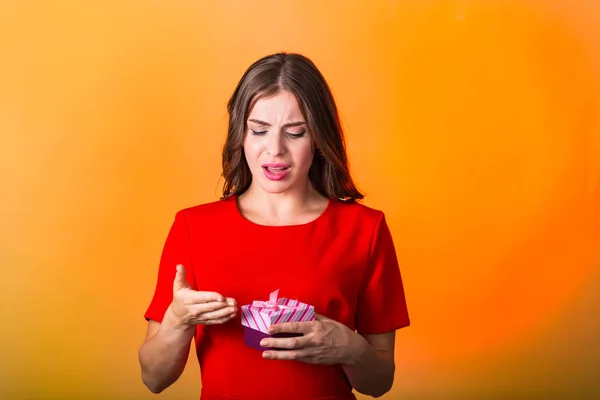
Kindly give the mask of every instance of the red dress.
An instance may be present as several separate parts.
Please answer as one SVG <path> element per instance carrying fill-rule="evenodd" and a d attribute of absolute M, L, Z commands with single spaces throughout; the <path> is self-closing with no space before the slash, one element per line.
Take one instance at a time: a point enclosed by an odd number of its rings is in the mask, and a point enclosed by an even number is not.
<path fill-rule="evenodd" d="M 194 290 L 218 292 L 224 296 L 235 298 L 240 306 L 256 300 L 267 300 L 272 291 L 280 288 L 279 295 L 313 305 L 317 313 L 338 321 L 362 334 L 375 334 L 389 332 L 410 325 L 400 272 L 392 238 L 382 212 L 357 203 L 350 204 L 331 200 L 323 213 L 311 223 L 289 226 L 264 226 L 249 221 L 239 213 L 235 196 L 229 199 L 196 206 L 179 211 L 169 232 L 160 261 L 156 290 L 144 318 L 161 322 L 172 299 L 173 282 L 177 264 L 183 264 L 187 270 L 187 279 Z M 262 359 L 261 351 L 245 346 L 239 312 L 237 317 L 221 325 L 197 326 L 195 340 L 202 381 L 201 400 L 234 399 L 268 400 L 293 399 L 354 399 L 351 386 L 340 365 L 326 366 L 309 364 L 296 361 Z"/>

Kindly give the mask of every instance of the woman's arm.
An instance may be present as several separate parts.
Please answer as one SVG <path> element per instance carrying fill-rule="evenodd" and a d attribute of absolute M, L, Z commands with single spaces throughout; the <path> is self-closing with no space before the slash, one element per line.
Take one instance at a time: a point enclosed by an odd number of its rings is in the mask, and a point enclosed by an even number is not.
<path fill-rule="evenodd" d="M 142 379 L 145 385 L 154 393 L 160 393 L 176 381 L 184 370 L 189 354 L 192 339 L 195 333 L 196 325 L 203 325 L 222 324 L 235 317 L 237 310 L 237 302 L 232 298 L 227 298 L 218 293 L 193 290 L 185 277 L 186 271 L 184 265 L 178 265 L 173 284 L 173 300 L 165 312 L 162 323 L 151 320 L 148 325 L 146 338 L 139 350 L 138 354 L 142 372 Z"/>
<path fill-rule="evenodd" d="M 277 348 L 285 350 L 268 350 L 263 352 L 263 357 L 268 359 L 295 360 L 308 363 L 328 365 L 335 364 L 341 364 L 352 386 L 360 393 L 374 397 L 380 397 L 391 389 L 393 383 L 395 370 L 394 357 L 394 351 L 395 331 L 379 334 L 366 335 L 362 336 L 341 323 L 320 315 L 316 314 L 315 321 L 307 322 L 289 322 L 271 325 L 268 332 L 272 334 L 287 332 L 304 334 L 300 337 L 284 338 L 266 338 L 261 341 L 261 346 L 272 348 Z"/>
<path fill-rule="evenodd" d="M 394 353 L 395 331 L 382 334 L 368 335 L 360 336 L 359 334 L 351 346 L 348 359 L 342 365 L 345 372 L 353 387 L 360 393 L 374 397 L 380 397 L 389 391 L 393 385 L 395 368 Z"/>
<path fill-rule="evenodd" d="M 193 336 L 195 331 L 195 327 L 178 324 L 169 306 L 162 323 L 150 320 L 148 324 L 146 338 L 139 350 L 139 359 L 142 371 L 142 380 L 152 393 L 160 393 L 176 381 L 184 370 L 188 357 Z"/>

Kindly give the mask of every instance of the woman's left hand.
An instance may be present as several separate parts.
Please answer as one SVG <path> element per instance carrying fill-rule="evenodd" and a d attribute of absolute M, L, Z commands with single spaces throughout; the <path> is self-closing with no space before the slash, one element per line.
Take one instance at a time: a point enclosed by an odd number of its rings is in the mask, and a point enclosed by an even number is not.
<path fill-rule="evenodd" d="M 295 360 L 307 363 L 328 365 L 335 364 L 353 364 L 355 359 L 363 353 L 364 346 L 369 344 L 363 337 L 343 324 L 323 316 L 316 314 L 314 321 L 306 322 L 289 322 L 272 325 L 269 329 L 269 334 L 286 333 L 300 333 L 304 336 L 288 338 L 266 338 L 261 341 L 261 347 L 276 348 L 283 350 L 268 350 L 263 353 L 263 358 L 282 360 Z"/>

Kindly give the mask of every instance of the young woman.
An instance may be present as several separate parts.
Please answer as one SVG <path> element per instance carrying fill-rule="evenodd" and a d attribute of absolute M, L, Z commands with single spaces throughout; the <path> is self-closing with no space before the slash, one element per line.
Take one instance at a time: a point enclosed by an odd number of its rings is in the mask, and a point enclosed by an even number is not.
<path fill-rule="evenodd" d="M 363 196 L 356 188 L 349 173 L 343 133 L 333 97 L 325 80 L 315 65 L 303 55 L 280 53 L 257 60 L 243 75 L 228 104 L 229 126 L 223 153 L 224 196 L 218 201 L 181 210 L 176 215 L 165 244 L 159 267 L 156 290 L 145 316 L 148 321 L 146 338 L 139 351 L 143 382 L 152 392 L 159 393 L 176 381 L 184 370 L 193 338 L 201 370 L 202 400 L 355 399 L 352 390 L 377 398 L 389 391 L 394 379 L 394 331 L 410 324 L 394 244 L 383 213 L 358 203 Z M 270 333 L 300 333 L 298 337 L 265 339 L 261 345 L 279 350 L 258 351 L 245 345 L 240 317 L 240 306 L 265 299 L 277 288 L 283 296 L 315 306 L 316 320 L 309 322 L 291 322 L 272 325 Z"/>

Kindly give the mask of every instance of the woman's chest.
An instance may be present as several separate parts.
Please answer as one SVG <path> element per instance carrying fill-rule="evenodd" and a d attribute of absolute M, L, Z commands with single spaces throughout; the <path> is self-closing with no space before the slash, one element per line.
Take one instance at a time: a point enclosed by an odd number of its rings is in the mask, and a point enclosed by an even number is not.
<path fill-rule="evenodd" d="M 255 300 L 268 300 L 270 293 L 279 288 L 279 296 L 294 299 L 313 305 L 317 313 L 349 324 L 354 317 L 355 307 L 367 264 L 368 250 L 348 237 L 340 235 L 326 239 L 319 239 L 312 234 L 300 235 L 245 236 L 229 235 L 227 239 L 215 237 L 192 246 L 192 256 L 195 279 L 199 290 L 216 291 L 227 297 L 234 297 L 240 305 L 248 304 Z"/>

